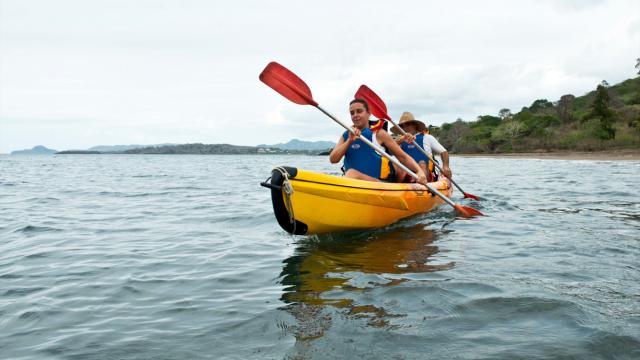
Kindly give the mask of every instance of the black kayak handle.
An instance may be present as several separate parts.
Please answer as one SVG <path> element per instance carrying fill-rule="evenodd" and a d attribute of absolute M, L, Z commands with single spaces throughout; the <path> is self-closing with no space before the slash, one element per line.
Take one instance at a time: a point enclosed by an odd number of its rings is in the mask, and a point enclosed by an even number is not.
<path fill-rule="evenodd" d="M 281 190 L 281 186 L 272 184 L 267 182 L 261 182 L 260 185 L 266 188 L 268 188 L 274 190 L 280 191 Z"/>

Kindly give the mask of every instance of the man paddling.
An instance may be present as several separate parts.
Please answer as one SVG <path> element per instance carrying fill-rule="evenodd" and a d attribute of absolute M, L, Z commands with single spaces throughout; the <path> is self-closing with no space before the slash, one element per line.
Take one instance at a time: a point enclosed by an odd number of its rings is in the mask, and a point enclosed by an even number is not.
<path fill-rule="evenodd" d="M 331 163 L 337 163 L 344 157 L 344 168 L 346 177 L 370 181 L 379 181 L 384 180 L 393 181 L 389 162 L 359 138 L 361 134 L 371 141 L 385 147 L 402 163 L 418 175 L 418 183 L 426 184 L 426 174 L 411 157 L 404 152 L 385 130 L 381 129 L 373 131 L 369 128 L 369 119 L 371 115 L 366 101 L 362 99 L 354 99 L 350 104 L 350 112 L 353 125 L 354 134 L 345 131 L 330 154 L 329 158 Z"/>
<path fill-rule="evenodd" d="M 449 160 L 448 151 L 440 144 L 436 138 L 426 132 L 426 126 L 422 121 L 416 120 L 412 113 L 408 112 L 404 112 L 400 119 L 398 126 L 402 128 L 408 135 L 399 137 L 396 141 L 401 147 L 403 151 L 410 155 L 419 165 L 424 172 L 431 175 L 432 166 L 428 166 L 429 158 L 422 153 L 417 147 L 417 145 L 424 149 L 433 159 L 433 154 L 439 154 L 443 163 L 442 169 L 444 174 L 447 178 L 451 178 L 452 174 L 449 165 Z M 399 168 L 398 174 L 398 178 L 401 182 L 406 176 L 403 170 Z M 394 126 L 391 131 L 395 134 L 399 134 L 402 132 Z"/>

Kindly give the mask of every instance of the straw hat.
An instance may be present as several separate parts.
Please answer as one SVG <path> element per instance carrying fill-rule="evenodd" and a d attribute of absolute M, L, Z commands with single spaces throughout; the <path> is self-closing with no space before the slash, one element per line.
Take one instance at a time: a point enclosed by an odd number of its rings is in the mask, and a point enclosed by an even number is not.
<path fill-rule="evenodd" d="M 421 121 L 415 119 L 414 115 L 410 112 L 404 112 L 400 118 L 398 125 L 404 129 L 404 125 L 410 124 L 414 124 L 418 133 L 422 132 L 422 131 L 426 130 L 426 125 Z M 391 130 L 394 134 L 401 134 L 401 132 L 398 128 L 394 126 Z"/>

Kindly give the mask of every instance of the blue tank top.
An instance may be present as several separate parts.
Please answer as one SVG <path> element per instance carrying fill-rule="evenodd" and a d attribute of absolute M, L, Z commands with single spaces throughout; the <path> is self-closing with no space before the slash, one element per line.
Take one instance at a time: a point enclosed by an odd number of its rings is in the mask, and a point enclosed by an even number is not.
<path fill-rule="evenodd" d="M 376 151 L 363 141 L 359 139 L 357 139 L 351 143 L 345 155 L 344 162 L 344 168 L 345 172 L 352 168 L 374 178 L 379 179 L 381 175 L 381 169 L 382 163 L 381 156 Z M 361 131 L 361 134 L 370 141 L 374 143 L 373 136 L 373 132 L 368 128 Z M 346 142 L 349 136 L 348 131 L 343 132 L 343 138 Z"/>
<path fill-rule="evenodd" d="M 410 156 L 417 162 L 424 161 L 428 164 L 429 158 L 425 155 L 420 150 L 416 144 L 416 143 L 421 145 L 423 144 L 424 134 L 418 134 L 415 139 L 414 143 L 410 143 L 404 142 L 401 145 L 401 149 Z"/>

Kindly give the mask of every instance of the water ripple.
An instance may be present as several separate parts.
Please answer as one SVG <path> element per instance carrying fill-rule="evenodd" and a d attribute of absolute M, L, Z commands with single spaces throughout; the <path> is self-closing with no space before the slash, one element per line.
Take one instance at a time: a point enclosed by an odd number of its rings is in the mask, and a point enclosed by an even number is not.
<path fill-rule="evenodd" d="M 429 358 L 490 359 L 560 358 L 631 359 L 640 358 L 640 241 L 640 204 L 635 191 L 640 180 L 640 162 L 553 161 L 524 159 L 451 158 L 458 182 L 467 190 L 483 198 L 481 202 L 454 196 L 456 201 L 480 209 L 490 216 L 461 220 L 446 206 L 381 229 L 315 236 L 290 236 L 280 229 L 273 214 L 269 192 L 258 185 L 275 166 L 290 165 L 331 174 L 340 171 L 321 156 L 102 156 L 0 157 L 1 210 L 0 215 L 0 352 L 3 358 L 28 359 L 50 358 L 81 359 L 127 358 L 208 359 L 322 359 L 326 358 L 417 359 Z M 589 176 L 596 165 L 608 179 Z M 219 177 L 220 169 L 243 176 Z"/>

